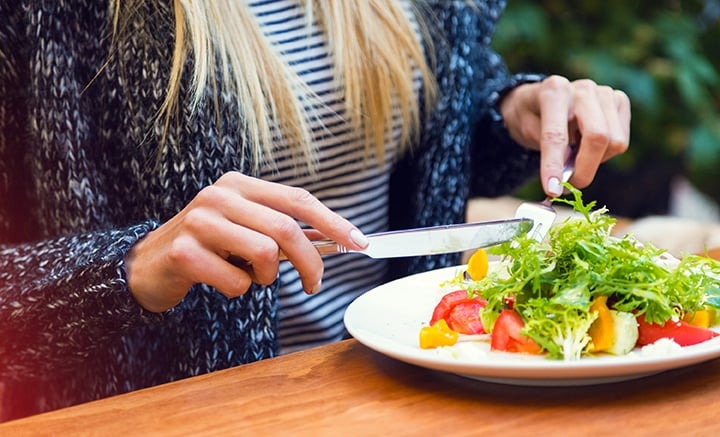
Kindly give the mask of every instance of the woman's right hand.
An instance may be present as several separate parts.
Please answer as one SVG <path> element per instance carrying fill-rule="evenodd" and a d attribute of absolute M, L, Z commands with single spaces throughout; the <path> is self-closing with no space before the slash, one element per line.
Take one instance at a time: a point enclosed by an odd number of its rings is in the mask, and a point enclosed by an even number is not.
<path fill-rule="evenodd" d="M 126 261 L 129 288 L 139 303 L 148 310 L 158 312 L 166 310 L 178 304 L 195 283 L 204 283 L 213 287 L 229 298 L 244 294 L 253 282 L 265 285 L 271 284 L 277 277 L 279 265 L 279 250 L 283 251 L 297 270 L 307 293 L 316 293 L 319 289 L 324 268 L 322 259 L 310 241 L 325 236 L 351 249 L 364 249 L 367 245 L 367 239 L 355 226 L 323 205 L 320 201 L 305 190 L 260 180 L 234 171 L 224 175 L 212 185 L 203 189 L 183 210 L 137 243 L 127 256 Z M 302 231 L 298 220 L 312 227 L 312 231 Z M 232 263 L 230 257 L 243 259 L 246 263 Z"/>

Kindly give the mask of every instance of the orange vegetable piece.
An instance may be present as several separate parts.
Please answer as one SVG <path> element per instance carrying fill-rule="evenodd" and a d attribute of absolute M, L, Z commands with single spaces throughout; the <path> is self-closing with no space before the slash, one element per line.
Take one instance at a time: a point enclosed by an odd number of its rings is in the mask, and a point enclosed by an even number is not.
<path fill-rule="evenodd" d="M 683 318 L 683 320 L 692 325 L 704 328 L 709 328 L 713 322 L 715 317 L 714 311 L 705 309 L 707 310 L 699 310 L 693 313 L 687 313 Z"/>
<path fill-rule="evenodd" d="M 468 260 L 467 271 L 470 276 L 474 281 L 478 281 L 486 276 L 489 268 L 489 263 L 487 253 L 484 249 L 480 248 L 475 251 Z"/>
<path fill-rule="evenodd" d="M 422 327 L 420 331 L 419 342 L 420 347 L 424 349 L 434 348 L 442 346 L 451 346 L 458 342 L 459 334 L 448 327 L 448 324 L 443 318 L 431 325 Z"/>
<path fill-rule="evenodd" d="M 592 352 L 598 352 L 606 351 L 611 348 L 615 342 L 614 333 L 614 323 L 611 312 L 607 306 L 607 296 L 597 296 L 590 307 L 590 311 L 596 312 L 598 316 L 592 324 L 588 332 L 592 340 Z"/>

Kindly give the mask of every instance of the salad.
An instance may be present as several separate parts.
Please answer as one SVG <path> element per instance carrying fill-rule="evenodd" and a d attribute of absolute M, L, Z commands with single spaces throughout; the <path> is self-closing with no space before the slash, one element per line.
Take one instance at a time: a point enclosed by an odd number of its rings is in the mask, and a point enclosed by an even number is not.
<path fill-rule="evenodd" d="M 707 257 L 689 254 L 677 259 L 650 244 L 641 244 L 630 236 L 619 238 L 610 235 L 615 220 L 604 207 L 595 209 L 595 202 L 584 203 L 580 191 L 566 184 L 572 195 L 571 199 L 558 198 L 554 201 L 569 204 L 578 213 L 552 227 L 547 238 L 541 243 L 525 235 L 485 251 L 481 249 L 470 258 L 466 271 L 443 284 L 453 290 L 443 296 L 420 333 L 420 347 L 425 348 L 447 346 L 466 340 L 490 342 L 491 350 L 545 355 L 550 359 L 574 360 L 599 354 L 625 355 L 637 347 L 670 342 L 676 347 L 693 345 L 720 335 L 710 328 L 720 323 L 717 316 L 720 305 L 720 262 Z M 489 268 L 487 253 L 501 257 L 496 268 Z"/>

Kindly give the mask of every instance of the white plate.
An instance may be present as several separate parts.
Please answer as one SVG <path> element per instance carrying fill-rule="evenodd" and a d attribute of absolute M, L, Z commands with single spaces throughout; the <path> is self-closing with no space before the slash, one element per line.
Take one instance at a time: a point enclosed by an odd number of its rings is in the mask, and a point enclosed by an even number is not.
<path fill-rule="evenodd" d="M 482 380 L 507 384 L 553 386 L 598 384 L 631 379 L 698 363 L 720 357 L 720 336 L 700 344 L 665 353 L 649 354 L 636 350 L 625 356 L 607 356 L 583 358 L 576 361 L 548 360 L 541 356 L 496 352 L 490 352 L 487 343 L 460 343 L 451 347 L 435 349 L 420 349 L 418 342 L 420 327 L 427 325 L 434 308 L 442 296 L 450 290 L 441 288 L 440 284 L 464 270 L 464 265 L 417 274 L 384 284 L 360 296 L 348 308 L 344 317 L 345 324 L 350 334 L 364 345 L 383 354 L 411 364 Z"/>

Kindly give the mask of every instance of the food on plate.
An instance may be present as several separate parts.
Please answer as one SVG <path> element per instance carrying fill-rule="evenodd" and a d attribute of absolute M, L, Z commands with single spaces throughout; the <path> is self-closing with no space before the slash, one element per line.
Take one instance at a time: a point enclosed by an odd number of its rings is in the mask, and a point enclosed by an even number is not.
<path fill-rule="evenodd" d="M 481 249 L 475 251 L 471 256 L 468 261 L 467 266 L 467 273 L 471 279 L 476 281 L 484 278 L 487 274 L 489 266 L 488 258 L 486 250 Z"/>
<path fill-rule="evenodd" d="M 431 326 L 437 322 L 442 320 L 447 324 L 449 328 L 459 333 L 466 334 L 478 334 L 485 333 L 482 322 L 477 316 L 482 308 L 488 303 L 484 299 L 474 296 L 470 296 L 466 290 L 458 290 L 444 295 L 433 311 L 430 321 Z"/>
<path fill-rule="evenodd" d="M 445 319 L 441 319 L 429 326 L 425 327 L 421 330 L 419 342 L 421 348 L 428 348 L 453 345 L 458 342 L 459 333 L 456 331 L 451 329 Z"/>
<path fill-rule="evenodd" d="M 605 208 L 595 208 L 595 202 L 584 203 L 580 191 L 566 184 L 573 197 L 555 199 L 573 207 L 575 214 L 553 226 L 545 240 L 539 242 L 527 236 L 516 237 L 513 241 L 473 253 L 466 271 L 441 285 L 453 289 L 442 297 L 429 318 L 429 324 L 421 329 L 421 347 L 428 348 L 451 345 L 468 337 L 488 339 L 491 350 L 545 355 L 551 359 L 572 360 L 600 354 L 626 355 L 636 348 L 654 344 L 661 339 L 685 346 L 701 343 L 719 335 L 712 327 L 718 324 L 717 311 L 720 306 L 720 262 L 711 258 L 689 254 L 677 259 L 650 244 L 642 244 L 629 235 L 622 238 L 610 236 L 615 220 Z M 457 335 L 448 334 L 440 341 L 427 333 L 448 328 Z M 488 260 L 488 253 L 500 258 L 491 265 Z"/>

